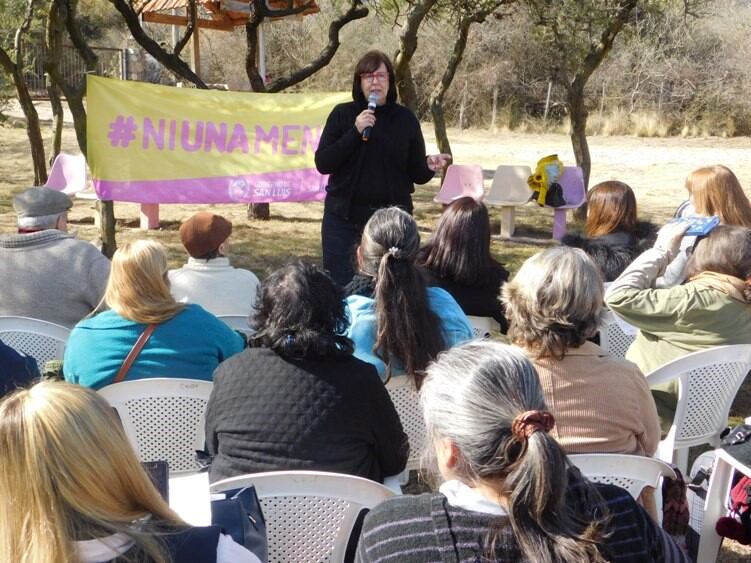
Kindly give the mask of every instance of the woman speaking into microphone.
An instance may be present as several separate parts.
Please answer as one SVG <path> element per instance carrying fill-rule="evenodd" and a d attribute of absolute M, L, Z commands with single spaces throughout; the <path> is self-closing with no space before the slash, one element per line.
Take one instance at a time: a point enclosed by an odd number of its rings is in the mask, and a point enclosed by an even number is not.
<path fill-rule="evenodd" d="M 321 174 L 329 174 L 322 226 L 323 266 L 340 285 L 344 286 L 352 279 L 355 270 L 354 254 L 364 226 L 372 214 L 379 208 L 396 205 L 411 213 L 413 208 L 411 195 L 415 184 L 426 184 L 436 172 L 446 166 L 450 156 L 443 154 L 426 156 L 424 141 L 418 120 L 409 109 L 397 103 L 393 65 L 387 56 L 379 51 L 369 51 L 359 61 L 354 70 L 352 93 L 353 101 L 337 105 L 328 117 L 315 156 L 316 167 Z"/>

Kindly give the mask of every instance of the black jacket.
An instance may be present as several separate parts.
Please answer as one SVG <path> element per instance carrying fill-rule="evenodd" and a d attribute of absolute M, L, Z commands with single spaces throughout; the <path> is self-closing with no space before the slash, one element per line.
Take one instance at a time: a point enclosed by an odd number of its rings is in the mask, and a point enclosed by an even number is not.
<path fill-rule="evenodd" d="M 501 264 L 492 266 L 483 277 L 481 283 L 472 286 L 461 284 L 453 280 L 441 277 L 432 271 L 425 268 L 428 276 L 428 285 L 442 288 L 451 294 L 460 306 L 466 315 L 482 317 L 491 317 L 499 323 L 503 334 L 507 333 L 508 325 L 500 298 L 501 288 L 508 279 L 509 273 Z"/>
<path fill-rule="evenodd" d="M 0 341 L 0 397 L 20 387 L 26 387 L 35 379 L 39 377 L 38 367 L 35 360 L 31 357 L 26 355 L 20 354 L 12 348 Z"/>
<path fill-rule="evenodd" d="M 316 168 L 323 174 L 330 174 L 326 190 L 325 211 L 355 223 L 364 224 L 378 208 L 396 204 L 411 213 L 413 208 L 411 194 L 414 190 L 414 183 L 425 184 L 435 175 L 427 166 L 424 141 L 418 120 L 410 110 L 398 104 L 389 102 L 375 109 L 376 121 L 368 141 L 364 142 L 354 125 L 357 115 L 367 107 L 365 100 L 358 102 L 350 102 L 337 105 L 327 119 L 315 156 Z"/>
<path fill-rule="evenodd" d="M 374 367 L 353 357 L 322 359 L 298 359 L 286 358 L 267 348 L 249 348 L 220 364 L 213 376 L 214 387 L 206 410 L 206 440 L 209 453 L 214 456 L 210 471 L 210 481 L 248 473 L 279 470 L 321 470 L 357 475 L 377 481 L 403 471 L 409 452 L 408 440 L 392 402 Z"/>
<path fill-rule="evenodd" d="M 592 258 L 599 268 L 605 282 L 613 282 L 636 257 L 653 244 L 656 230 L 655 226 L 649 223 L 638 223 L 635 235 L 624 232 L 618 232 L 590 239 L 578 234 L 572 234 L 564 236 L 561 243 L 567 246 L 580 248 Z"/>

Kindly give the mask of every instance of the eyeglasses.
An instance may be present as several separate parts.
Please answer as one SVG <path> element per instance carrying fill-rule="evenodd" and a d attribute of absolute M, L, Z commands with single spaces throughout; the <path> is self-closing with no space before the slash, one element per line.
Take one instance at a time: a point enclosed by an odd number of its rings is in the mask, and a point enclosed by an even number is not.
<path fill-rule="evenodd" d="M 388 77 L 388 72 L 374 72 L 372 73 L 364 73 L 360 74 L 360 78 L 371 83 L 376 80 L 380 82 L 384 82 Z"/>

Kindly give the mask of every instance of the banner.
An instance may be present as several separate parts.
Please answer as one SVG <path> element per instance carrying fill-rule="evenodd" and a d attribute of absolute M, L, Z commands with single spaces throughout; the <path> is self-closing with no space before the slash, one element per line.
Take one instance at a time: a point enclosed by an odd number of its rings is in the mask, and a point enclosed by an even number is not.
<path fill-rule="evenodd" d="M 348 93 L 284 94 L 245 93 L 170 87 L 98 77 L 89 75 L 87 79 L 87 110 L 88 162 L 99 199 L 145 203 L 210 203 L 304 201 L 323 200 L 327 177 L 318 173 L 314 165 L 314 156 L 325 121 L 333 106 L 351 99 Z"/>

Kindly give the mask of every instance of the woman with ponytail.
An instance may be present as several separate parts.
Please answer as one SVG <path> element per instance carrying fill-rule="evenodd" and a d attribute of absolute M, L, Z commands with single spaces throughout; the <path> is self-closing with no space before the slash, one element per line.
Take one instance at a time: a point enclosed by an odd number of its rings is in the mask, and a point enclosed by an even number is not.
<path fill-rule="evenodd" d="M 368 283 L 361 284 L 360 293 L 346 298 L 347 311 L 351 322 L 347 335 L 354 343 L 356 357 L 374 365 L 381 376 L 387 379 L 392 375 L 407 374 L 413 377 L 419 389 L 423 371 L 439 352 L 473 337 L 473 332 L 466 316 L 451 295 L 443 289 L 435 287 L 428 288 L 415 262 L 420 246 L 419 232 L 413 217 L 396 206 L 377 210 L 365 226 L 357 255 L 360 273 Z"/>
<path fill-rule="evenodd" d="M 488 341 L 477 341 L 449 350 L 428 368 L 420 396 L 431 452 L 443 481 L 437 493 L 396 497 L 374 508 L 365 519 L 356 558 L 359 563 L 393 560 L 402 563 L 463 561 L 556 563 L 571 562 L 681 562 L 688 561 L 669 536 L 659 528 L 625 490 L 611 485 L 593 485 L 570 465 L 563 450 L 549 433 L 556 421 L 547 409 L 534 367 L 521 352 L 509 346 Z"/>

